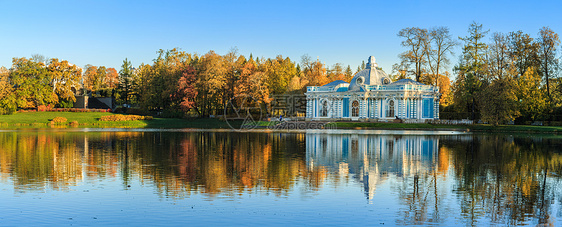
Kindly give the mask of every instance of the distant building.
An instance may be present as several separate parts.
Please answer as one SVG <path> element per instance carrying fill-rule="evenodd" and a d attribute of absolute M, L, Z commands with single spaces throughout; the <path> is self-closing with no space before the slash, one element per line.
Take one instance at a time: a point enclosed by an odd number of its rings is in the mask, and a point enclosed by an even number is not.
<path fill-rule="evenodd" d="M 385 72 L 377 68 L 374 57 L 372 55 L 369 59 L 365 69 L 357 73 L 349 83 L 340 80 L 334 81 L 323 86 L 309 86 L 305 94 L 307 99 L 306 112 L 306 120 L 366 120 L 370 119 L 391 120 L 398 118 L 403 119 L 418 119 L 422 120 L 439 119 L 439 90 L 437 86 L 427 85 L 408 79 L 404 79 L 393 82 Z"/>

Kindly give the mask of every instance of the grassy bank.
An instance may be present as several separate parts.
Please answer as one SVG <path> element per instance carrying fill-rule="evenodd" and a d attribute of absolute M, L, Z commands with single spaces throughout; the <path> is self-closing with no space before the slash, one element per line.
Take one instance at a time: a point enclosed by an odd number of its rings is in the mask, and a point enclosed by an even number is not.
<path fill-rule="evenodd" d="M 216 119 L 186 119 L 164 118 L 155 118 L 151 120 L 121 121 L 114 122 L 110 121 L 98 121 L 102 116 L 113 115 L 113 113 L 91 112 L 28 112 L 24 113 L 18 113 L 11 115 L 0 115 L 0 128 L 38 128 L 61 127 L 92 127 L 107 128 L 118 127 L 141 128 L 221 128 L 226 129 L 231 128 L 227 122 Z M 510 125 L 495 126 L 487 125 L 446 125 L 424 124 L 384 123 L 360 122 L 333 122 L 332 128 L 345 129 L 382 129 L 405 130 L 454 130 L 480 132 L 505 132 L 526 133 L 530 132 L 537 133 L 562 133 L 562 127 L 558 126 L 544 126 Z M 67 123 L 60 125 L 52 125 L 48 123 L 56 117 L 63 117 L 67 119 Z M 258 127 L 266 127 L 273 123 L 260 121 Z M 240 128 L 242 121 L 232 123 L 234 128 Z M 74 121 L 78 123 L 77 125 L 69 125 Z"/>
<path fill-rule="evenodd" d="M 522 133 L 526 132 L 543 133 L 562 133 L 562 127 L 558 126 L 540 126 L 518 125 L 504 125 L 496 126 L 480 124 L 470 125 L 452 125 L 430 124 L 416 124 L 394 123 L 347 122 L 333 122 L 332 124 L 335 128 L 342 129 L 410 129 L 417 130 L 421 129 L 430 130 L 455 130 L 479 132 L 513 132 Z"/>
<path fill-rule="evenodd" d="M 39 128 L 60 127 L 97 127 L 104 128 L 119 127 L 142 128 L 230 128 L 226 122 L 216 119 L 184 119 L 162 118 L 155 118 L 151 120 L 121 121 L 114 122 L 110 121 L 99 121 L 100 116 L 113 115 L 113 113 L 91 112 L 28 112 L 24 113 L 17 113 L 10 115 L 0 115 L 0 128 Z M 56 117 L 63 117 L 67 119 L 67 124 L 54 125 L 48 124 Z M 74 121 L 78 122 L 78 125 L 72 126 L 69 123 Z M 235 127 L 239 127 L 242 122 L 235 122 Z"/>

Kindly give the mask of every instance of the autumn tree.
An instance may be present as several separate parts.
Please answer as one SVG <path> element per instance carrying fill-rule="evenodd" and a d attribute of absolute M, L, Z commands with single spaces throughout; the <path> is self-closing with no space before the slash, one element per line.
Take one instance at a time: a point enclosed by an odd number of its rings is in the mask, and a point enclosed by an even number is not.
<path fill-rule="evenodd" d="M 449 106 L 453 104 L 453 94 L 451 88 L 451 83 L 448 72 L 444 72 L 446 73 L 443 75 L 439 75 L 437 83 L 439 88 L 439 91 L 441 94 L 440 98 L 439 103 L 441 106 L 445 107 Z"/>
<path fill-rule="evenodd" d="M 515 119 L 519 114 L 517 103 L 516 88 L 516 84 L 513 78 L 509 77 L 504 77 L 493 81 L 483 89 L 482 94 L 486 101 L 481 103 L 481 110 L 482 120 L 494 125 L 504 124 Z"/>
<path fill-rule="evenodd" d="M 428 45 L 428 33 L 427 29 L 423 29 L 415 27 L 404 28 L 398 32 L 397 36 L 404 39 L 401 43 L 402 46 L 407 48 L 407 51 L 400 54 L 401 63 L 407 68 L 412 64 L 414 65 L 413 73 L 415 76 L 416 81 L 420 81 L 420 78 L 423 72 L 423 66 L 427 61 L 425 57 L 427 53 L 426 49 Z"/>
<path fill-rule="evenodd" d="M 392 72 L 390 76 L 393 81 L 396 81 L 402 79 L 407 79 L 409 78 L 408 73 L 408 66 L 404 65 L 406 64 L 395 63 L 392 67 Z"/>
<path fill-rule="evenodd" d="M 158 50 L 158 56 L 154 61 L 152 65 L 142 65 L 139 69 L 140 78 L 142 86 L 141 91 L 141 106 L 148 110 L 163 111 L 163 113 L 175 115 L 177 114 L 182 115 L 179 111 L 180 102 L 183 102 L 183 96 L 177 94 L 178 90 L 180 90 L 179 85 L 180 78 L 185 74 L 192 74 L 185 67 L 190 64 L 192 59 L 191 55 L 175 48 L 170 50 Z"/>
<path fill-rule="evenodd" d="M 96 89 L 92 90 L 94 91 L 98 94 L 101 89 L 105 88 L 106 85 L 104 80 L 105 80 L 107 72 L 107 68 L 104 66 L 98 66 L 97 69 L 96 76 L 97 74 L 96 81 L 92 82 L 95 84 L 94 87 Z"/>
<path fill-rule="evenodd" d="M 35 108 L 40 105 L 48 105 L 57 103 L 57 97 L 50 84 L 52 79 L 49 71 L 44 63 L 39 63 L 26 58 L 13 58 L 12 63 L 12 69 L 9 78 L 15 88 L 14 92 L 16 97 L 16 103 L 19 108 Z"/>
<path fill-rule="evenodd" d="M 545 92 L 541 88 L 541 78 L 534 68 L 530 67 L 532 68 L 527 69 L 523 75 L 517 79 L 517 85 L 517 90 L 516 90 L 519 103 L 519 108 L 523 117 L 534 121 L 539 119 L 543 117 L 547 112 L 548 106 L 548 99 Z"/>
<path fill-rule="evenodd" d="M 198 75 L 196 85 L 198 89 L 197 102 L 198 109 L 201 116 L 208 116 L 214 113 L 213 110 L 222 109 L 222 95 L 224 95 L 224 88 L 226 84 L 226 80 L 225 76 L 226 70 L 222 57 L 213 51 L 209 51 L 208 53 L 200 57 L 197 62 L 195 67 Z"/>
<path fill-rule="evenodd" d="M 327 69 L 327 76 L 329 81 L 341 80 L 345 81 L 349 81 L 353 78 L 349 78 L 344 70 L 343 65 L 340 63 L 336 63 L 331 67 Z"/>
<path fill-rule="evenodd" d="M 72 103 L 76 101 L 75 92 L 79 85 L 81 78 L 82 73 L 82 69 L 74 65 L 69 63 L 66 60 L 60 61 L 56 58 L 52 58 L 47 68 L 49 72 L 50 80 L 50 85 L 52 88 L 52 90 L 57 96 L 58 101 L 61 107 L 71 107 Z"/>
<path fill-rule="evenodd" d="M 509 51 L 509 56 L 514 64 L 517 70 L 517 77 L 523 76 L 525 74 L 526 70 L 532 67 L 538 68 L 538 45 L 530 35 L 526 34 L 521 31 L 518 31 L 509 33 L 508 37 L 509 41 L 508 45 Z"/>
<path fill-rule="evenodd" d="M 546 90 L 549 100 L 553 100 L 550 94 L 550 80 L 556 75 L 558 68 L 559 60 L 556 56 L 557 52 L 557 49 L 560 44 L 560 40 L 558 34 L 553 31 L 548 27 L 544 27 L 539 30 L 538 46 L 539 50 L 538 53 L 540 65 L 538 69 L 539 74 L 543 77 L 546 83 Z"/>
<path fill-rule="evenodd" d="M 247 98 L 250 97 L 257 102 L 261 103 L 266 104 L 270 103 L 270 97 L 269 99 L 270 91 L 268 82 L 268 78 L 266 72 L 258 67 L 256 62 L 251 59 L 245 63 L 242 68 L 240 78 L 236 84 L 236 93 L 240 99 L 235 101 L 248 101 Z"/>
<path fill-rule="evenodd" d="M 0 67 L 0 115 L 8 114 L 12 114 L 13 113 L 17 110 L 16 99 L 13 86 L 10 82 L 9 75 L 9 71 L 4 67 Z"/>
<path fill-rule="evenodd" d="M 97 66 L 89 65 L 89 64 L 85 66 L 86 70 L 84 73 L 84 78 L 83 85 L 85 89 L 90 91 L 94 91 L 98 90 L 100 85 L 98 82 L 99 81 L 98 68 Z"/>
<path fill-rule="evenodd" d="M 106 71 L 105 75 L 105 79 L 103 81 L 104 87 L 107 88 L 114 89 L 118 87 L 119 81 L 119 75 L 116 69 L 114 68 L 107 68 Z"/>
<path fill-rule="evenodd" d="M 488 47 L 488 51 L 486 55 L 486 76 L 483 78 L 488 82 L 505 78 L 514 78 L 517 74 L 517 68 L 515 64 L 510 57 L 509 45 L 509 41 L 508 36 L 502 33 L 494 33 L 492 36 L 492 43 Z"/>
<path fill-rule="evenodd" d="M 479 99 L 481 114 L 483 120 L 495 125 L 502 123 L 506 123 L 513 120 L 519 116 L 518 105 L 518 100 L 516 92 L 517 86 L 515 79 L 517 72 L 515 65 L 509 56 L 509 41 L 507 36 L 501 33 L 494 33 L 486 55 L 486 75 L 482 78 L 483 83 L 481 96 Z"/>
<path fill-rule="evenodd" d="M 225 72 L 225 84 L 224 91 L 222 97 L 222 105 L 224 105 L 231 99 L 235 96 L 235 83 L 239 78 L 242 65 L 244 64 L 246 60 L 245 57 L 238 54 L 238 48 L 234 47 L 225 55 L 222 58 L 224 62 Z"/>
<path fill-rule="evenodd" d="M 302 93 L 306 92 L 305 89 L 306 89 L 305 86 L 308 82 L 298 75 L 296 75 L 291 78 L 291 79 L 288 86 L 288 91 L 292 93 Z"/>
<path fill-rule="evenodd" d="M 177 103 L 177 104 L 182 111 L 187 112 L 192 109 L 196 107 L 196 97 L 198 92 L 195 86 L 196 80 L 196 70 L 185 62 L 179 67 L 178 71 L 180 75 L 176 92 L 171 96 Z"/>
<path fill-rule="evenodd" d="M 325 84 L 329 83 L 329 81 L 326 74 L 326 69 L 322 63 L 318 60 L 314 61 L 311 61 L 310 57 L 308 55 L 304 55 L 301 59 L 301 63 L 303 66 L 303 77 L 307 82 L 308 83 L 304 86 L 321 86 Z"/>
<path fill-rule="evenodd" d="M 459 43 L 451 37 L 448 27 L 437 27 L 429 30 L 429 39 L 426 43 L 426 53 L 428 66 L 432 73 L 433 77 L 432 84 L 439 87 L 439 83 L 441 75 L 440 72 L 450 63 L 449 56 L 453 54 L 453 50 Z"/>

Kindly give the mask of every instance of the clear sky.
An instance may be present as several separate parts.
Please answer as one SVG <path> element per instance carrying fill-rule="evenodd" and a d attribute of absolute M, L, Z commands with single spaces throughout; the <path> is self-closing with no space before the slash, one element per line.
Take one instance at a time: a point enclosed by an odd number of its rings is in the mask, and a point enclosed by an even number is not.
<path fill-rule="evenodd" d="M 301 55 L 308 54 L 314 59 L 318 58 L 330 66 L 338 62 L 351 66 L 353 70 L 371 55 L 375 56 L 380 66 L 389 74 L 393 64 L 399 61 L 397 55 L 406 50 L 400 46 L 401 39 L 396 36 L 399 30 L 408 27 L 430 28 L 437 26 L 446 26 L 450 28 L 453 37 L 466 36 L 468 26 L 475 20 L 491 32 L 508 32 L 520 30 L 535 37 L 541 27 L 547 26 L 562 35 L 562 1 L 398 1 L 394 0 L 380 1 L 158 1 L 105 1 L 101 0 L 67 1 L 16 1 L 0 0 L 0 65 L 9 68 L 13 57 L 29 57 L 33 54 L 41 54 L 47 57 L 63 59 L 82 67 L 87 64 L 102 65 L 119 69 L 124 58 L 128 58 L 136 67 L 142 63 L 150 63 L 156 56 L 156 50 L 177 47 L 188 52 L 202 54 L 212 50 L 222 55 L 234 47 L 238 48 L 240 54 L 258 57 L 273 58 L 280 54 L 300 63 Z M 460 47 L 452 60 L 454 65 L 460 53 Z"/>

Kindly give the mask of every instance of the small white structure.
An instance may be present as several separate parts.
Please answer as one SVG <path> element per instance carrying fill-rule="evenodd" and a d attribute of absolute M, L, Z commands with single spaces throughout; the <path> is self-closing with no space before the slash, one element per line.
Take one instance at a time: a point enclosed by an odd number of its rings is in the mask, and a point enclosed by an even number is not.
<path fill-rule="evenodd" d="M 309 86 L 306 93 L 307 101 L 306 120 L 351 120 L 353 121 L 375 119 L 379 120 L 410 119 L 428 120 L 439 119 L 439 90 L 437 86 L 427 85 L 408 79 L 404 79 L 393 82 L 384 71 L 377 69 L 377 65 L 372 55 L 369 59 L 365 69 L 357 73 L 349 83 L 340 80 L 334 81 L 323 86 Z"/>

